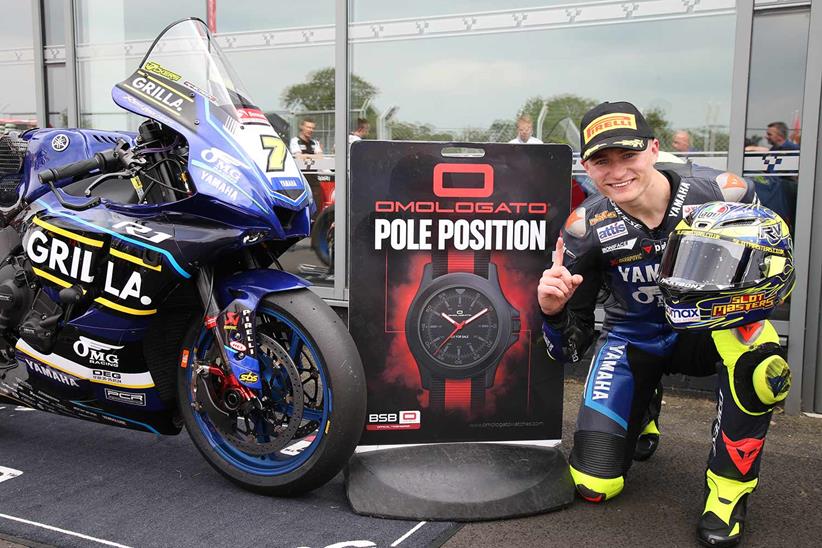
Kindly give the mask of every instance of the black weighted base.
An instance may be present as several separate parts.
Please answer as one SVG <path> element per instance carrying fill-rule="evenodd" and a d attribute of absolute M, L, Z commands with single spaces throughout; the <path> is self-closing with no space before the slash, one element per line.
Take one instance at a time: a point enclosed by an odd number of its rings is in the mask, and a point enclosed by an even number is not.
<path fill-rule="evenodd" d="M 477 521 L 527 516 L 559 509 L 570 505 L 574 499 L 574 487 L 566 461 L 559 449 L 515 445 L 466 443 L 412 446 L 355 454 L 346 472 L 346 493 L 354 512 L 363 515 L 431 521 Z"/>

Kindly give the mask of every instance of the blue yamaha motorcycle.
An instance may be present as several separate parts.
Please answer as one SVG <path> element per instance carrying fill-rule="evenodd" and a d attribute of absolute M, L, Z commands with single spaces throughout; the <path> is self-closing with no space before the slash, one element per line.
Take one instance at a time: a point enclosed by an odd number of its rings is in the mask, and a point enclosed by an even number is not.
<path fill-rule="evenodd" d="M 200 19 L 187 19 L 168 26 L 154 42 L 136 72 L 112 89 L 113 99 L 120 107 L 147 118 L 135 133 L 89 130 L 32 130 L 0 139 L 0 279 L 0 398 L 49 412 L 160 434 L 178 434 L 184 425 L 201 454 L 224 476 L 248 489 L 275 495 L 292 495 L 318 487 L 341 471 L 358 442 L 365 416 L 365 382 L 359 353 L 340 318 L 307 287 L 309 283 L 280 269 L 276 259 L 294 243 L 310 234 L 311 192 L 284 143 L 249 96 Z"/>

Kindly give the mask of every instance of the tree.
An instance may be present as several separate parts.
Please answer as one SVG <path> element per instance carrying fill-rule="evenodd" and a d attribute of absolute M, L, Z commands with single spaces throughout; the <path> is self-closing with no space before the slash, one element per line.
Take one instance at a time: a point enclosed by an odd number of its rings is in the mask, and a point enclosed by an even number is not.
<path fill-rule="evenodd" d="M 300 107 L 307 111 L 327 111 L 335 109 L 335 68 L 329 67 L 310 73 L 308 81 L 287 87 L 283 92 L 281 97 L 282 101 L 288 108 L 293 109 Z M 377 95 L 378 89 L 373 85 L 352 73 L 350 80 L 350 102 L 353 107 L 357 108 Z"/>
<path fill-rule="evenodd" d="M 543 123 L 542 139 L 547 142 L 562 143 L 568 144 L 575 148 L 579 146 L 577 131 L 583 114 L 597 104 L 596 100 L 581 97 L 571 94 L 562 94 L 545 99 L 540 96 L 529 98 L 520 110 L 519 115 L 527 114 L 534 122 L 534 133 L 538 131 L 537 123 L 544 104 L 548 107 Z M 509 135 L 501 136 L 500 140 L 507 140 L 516 136 L 516 126 L 511 122 Z M 497 121 L 492 126 L 501 127 L 504 121 Z"/>
<path fill-rule="evenodd" d="M 445 132 L 437 132 L 432 125 L 398 121 L 390 124 L 391 132 L 391 138 L 395 140 L 411 140 L 434 141 L 455 141 L 455 135 Z"/>

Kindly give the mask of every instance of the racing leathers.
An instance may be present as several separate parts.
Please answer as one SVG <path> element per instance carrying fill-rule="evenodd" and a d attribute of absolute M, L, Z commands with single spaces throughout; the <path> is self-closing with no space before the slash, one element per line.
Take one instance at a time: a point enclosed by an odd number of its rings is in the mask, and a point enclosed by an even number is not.
<path fill-rule="evenodd" d="M 785 398 L 790 375 L 774 329 L 767 320 L 732 330 L 676 333 L 666 321 L 662 296 L 655 282 L 669 233 L 694 207 L 714 200 L 753 203 L 756 199 L 753 184 L 732 174 L 690 164 L 657 164 L 656 168 L 670 181 L 671 193 L 664 220 L 658 227 L 649 228 L 602 195 L 589 196 L 568 218 L 562 231 L 565 247 L 564 264 L 572 274 L 581 274 L 584 279 L 562 311 L 553 316 L 544 316 L 543 330 L 550 357 L 561 363 L 580 361 L 594 339 L 594 311 L 600 289 L 606 289 L 605 317 L 587 377 L 570 459 L 572 474 L 581 497 L 599 502 L 617 495 L 622 489 L 646 411 L 663 373 L 681 373 L 703 376 L 718 372 L 717 412 L 707 473 L 708 499 L 703 520 L 717 516 L 728 534 L 741 534 L 741 523 L 746 498 L 756 485 L 762 448 L 773 405 Z M 754 387 L 754 370 L 762 371 L 765 366 L 770 383 L 776 376 L 783 380 L 771 398 Z"/>

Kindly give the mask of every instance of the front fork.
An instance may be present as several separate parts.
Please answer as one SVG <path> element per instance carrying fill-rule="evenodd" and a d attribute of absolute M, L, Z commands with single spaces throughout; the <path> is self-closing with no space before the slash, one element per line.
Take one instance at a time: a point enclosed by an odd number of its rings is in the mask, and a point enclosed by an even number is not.
<path fill-rule="evenodd" d="M 222 378 L 221 386 L 230 391 L 224 401 L 239 405 L 249 401 L 258 403 L 257 394 L 262 394 L 263 386 L 256 342 L 255 321 L 255 312 L 259 299 L 254 295 L 238 290 L 232 292 L 233 299 L 225 308 L 220 309 L 215 293 L 213 267 L 202 267 L 196 282 L 199 294 L 205 310 L 205 327 L 212 332 L 224 364 L 224 370 L 215 371 L 215 367 L 209 364 L 201 364 L 197 374 L 210 374 Z"/>

